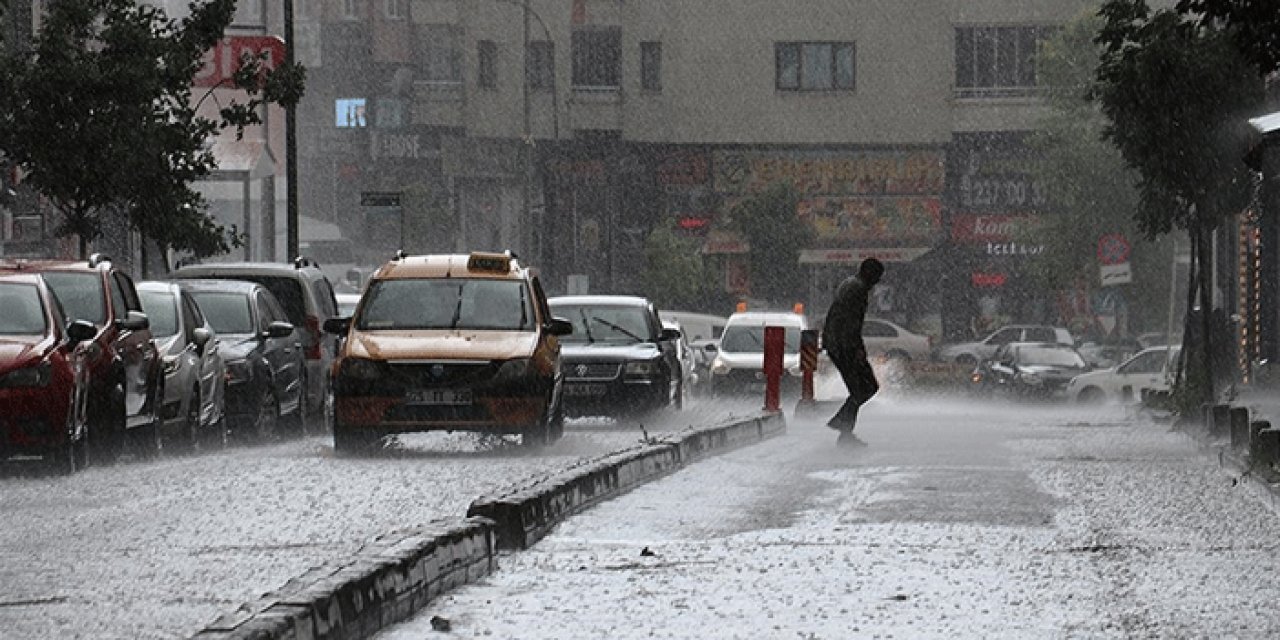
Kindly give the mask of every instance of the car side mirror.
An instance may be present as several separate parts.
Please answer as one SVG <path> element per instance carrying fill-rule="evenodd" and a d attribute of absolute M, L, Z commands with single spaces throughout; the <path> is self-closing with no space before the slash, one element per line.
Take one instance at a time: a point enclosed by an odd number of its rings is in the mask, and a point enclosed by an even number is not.
<path fill-rule="evenodd" d="M 660 335 L 660 341 L 675 341 L 679 340 L 682 334 L 679 330 L 670 328 L 664 328 Z"/>
<path fill-rule="evenodd" d="M 556 317 L 552 317 L 547 325 L 547 332 L 551 335 L 560 336 L 573 334 L 573 326 L 571 322 L 562 318 Z"/>
<path fill-rule="evenodd" d="M 97 333 L 97 328 L 93 323 L 83 320 L 75 320 L 68 325 L 66 333 L 69 340 L 72 344 L 78 344 L 93 339 Z"/>
<path fill-rule="evenodd" d="M 718 353 L 718 348 L 716 344 L 712 343 L 708 343 L 703 346 L 702 349 L 706 354 L 710 355 L 714 355 Z"/>
<path fill-rule="evenodd" d="M 149 319 L 145 313 L 138 311 L 128 311 L 125 318 L 116 321 L 117 326 L 122 330 L 137 331 L 144 330 L 149 328 Z"/>
<path fill-rule="evenodd" d="M 208 344 L 213 337 L 213 333 L 208 329 L 204 327 L 196 327 L 193 332 L 193 343 L 196 347 L 198 353 L 203 354 L 205 351 Z"/>
<path fill-rule="evenodd" d="M 275 321 L 270 324 L 265 332 L 265 337 L 272 338 L 283 338 L 291 336 L 294 331 L 294 326 L 290 323 L 282 321 Z"/>
<path fill-rule="evenodd" d="M 323 330 L 327 333 L 338 335 L 344 335 L 348 333 L 352 319 L 351 317 L 332 317 L 325 320 L 323 326 Z"/>

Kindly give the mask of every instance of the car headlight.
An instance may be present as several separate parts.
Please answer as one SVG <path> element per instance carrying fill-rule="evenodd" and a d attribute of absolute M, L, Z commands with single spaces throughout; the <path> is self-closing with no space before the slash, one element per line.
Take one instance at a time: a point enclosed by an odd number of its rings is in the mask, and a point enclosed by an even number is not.
<path fill-rule="evenodd" d="M 339 376 L 359 380 L 375 380 L 381 377 L 381 370 L 376 361 L 360 358 L 347 358 L 343 360 L 339 370 Z"/>
<path fill-rule="evenodd" d="M 0 388 L 15 388 L 44 387 L 50 383 L 52 376 L 52 365 L 46 361 L 38 364 L 13 371 L 0 377 Z"/>
<path fill-rule="evenodd" d="M 505 361 L 499 368 L 495 375 L 495 381 L 506 381 L 523 379 L 531 376 L 533 372 L 532 358 L 518 358 Z"/>
<path fill-rule="evenodd" d="M 640 362 L 629 362 L 625 364 L 624 374 L 632 376 L 649 376 L 658 374 L 660 371 L 660 367 L 657 361 L 644 361 Z"/>
<path fill-rule="evenodd" d="M 724 361 L 717 358 L 711 365 L 710 370 L 713 374 L 722 375 L 727 375 L 730 371 L 731 367 L 726 363 Z"/>

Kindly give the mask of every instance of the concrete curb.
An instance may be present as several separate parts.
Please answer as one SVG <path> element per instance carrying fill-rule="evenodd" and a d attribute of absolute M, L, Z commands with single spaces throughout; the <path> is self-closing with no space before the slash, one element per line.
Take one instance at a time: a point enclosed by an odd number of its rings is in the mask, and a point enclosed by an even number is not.
<path fill-rule="evenodd" d="M 494 497 L 482 497 L 471 504 L 466 518 L 443 519 L 428 524 L 385 534 L 367 543 L 352 557 L 322 564 L 288 581 L 285 585 L 224 615 L 193 636 L 193 640 L 364 640 L 385 627 L 410 618 L 432 600 L 455 587 L 470 583 L 496 570 L 496 550 L 527 548 L 568 516 L 698 460 L 772 437 L 786 431 L 782 414 L 763 414 L 723 425 L 669 436 L 637 449 L 614 454 Z"/>
<path fill-rule="evenodd" d="M 496 495 L 484 496 L 470 504 L 467 515 L 487 518 L 495 523 L 496 542 L 499 549 L 525 549 L 543 537 L 553 526 L 572 514 L 671 472 L 703 457 L 761 441 L 785 431 L 785 420 L 781 414 L 767 414 L 755 418 L 668 437 L 635 450 L 619 453 L 588 465 L 551 476 L 533 485 Z"/>

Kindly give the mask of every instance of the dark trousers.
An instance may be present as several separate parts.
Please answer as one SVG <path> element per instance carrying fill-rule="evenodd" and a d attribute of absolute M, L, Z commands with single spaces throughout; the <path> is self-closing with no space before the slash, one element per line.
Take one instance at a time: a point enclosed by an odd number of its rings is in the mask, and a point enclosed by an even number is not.
<path fill-rule="evenodd" d="M 876 394 L 879 388 L 874 372 L 865 354 L 865 348 L 852 347 L 850 348 L 828 348 L 828 355 L 840 373 L 849 395 L 835 416 L 828 422 L 829 426 L 844 431 L 853 431 L 860 407 Z"/>

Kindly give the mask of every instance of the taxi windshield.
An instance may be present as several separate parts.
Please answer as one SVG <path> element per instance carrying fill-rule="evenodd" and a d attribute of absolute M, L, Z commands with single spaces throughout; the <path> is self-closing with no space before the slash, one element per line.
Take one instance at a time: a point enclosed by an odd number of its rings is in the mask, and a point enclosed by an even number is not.
<path fill-rule="evenodd" d="M 365 295 L 365 302 L 355 322 L 359 330 L 470 329 L 477 330 L 533 330 L 535 324 L 531 298 L 523 281 L 514 280 L 446 278 L 425 279 L 390 279 L 373 281 Z"/>

